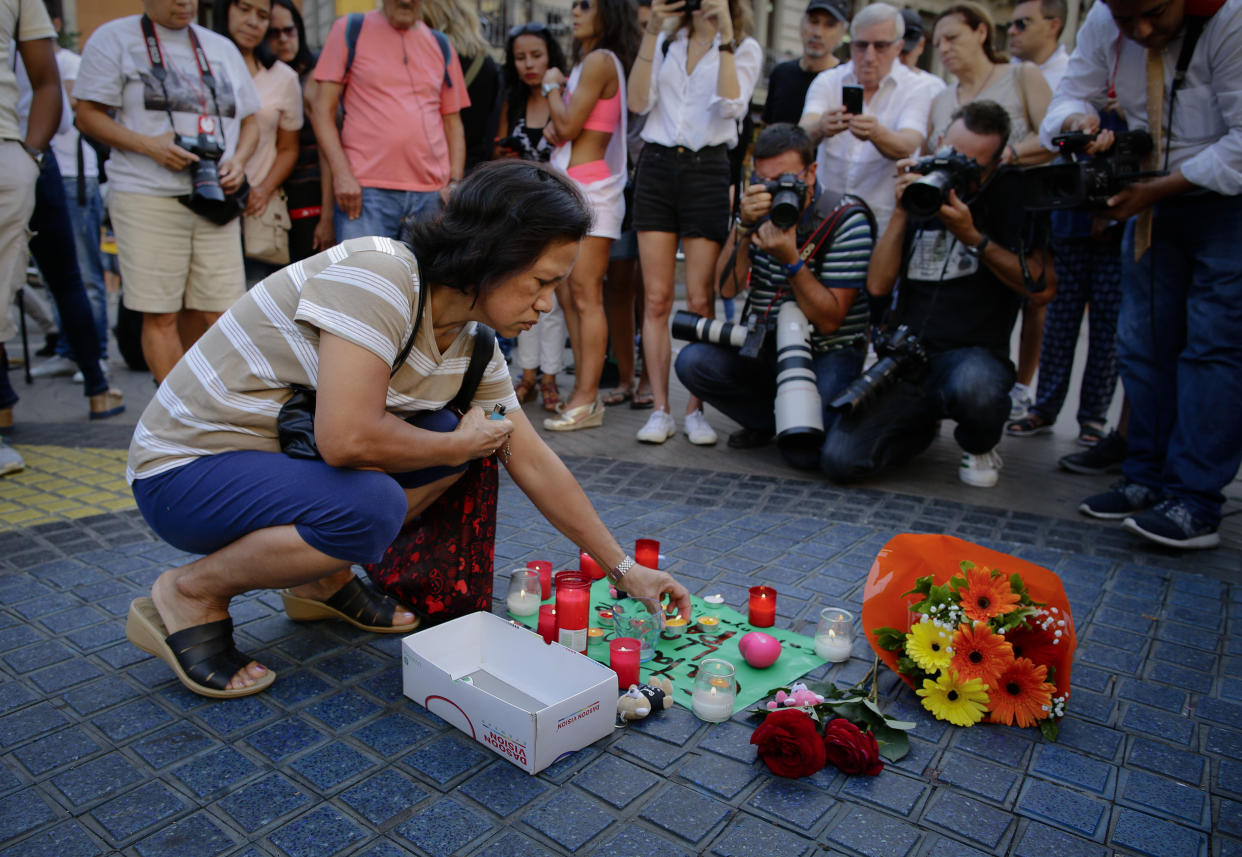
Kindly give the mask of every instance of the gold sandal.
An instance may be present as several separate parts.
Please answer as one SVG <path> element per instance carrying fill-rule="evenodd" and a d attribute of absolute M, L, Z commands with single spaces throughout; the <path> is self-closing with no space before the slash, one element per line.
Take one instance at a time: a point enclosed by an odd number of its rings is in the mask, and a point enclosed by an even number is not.
<path fill-rule="evenodd" d="M 603 426 L 604 406 L 597 398 L 594 402 L 573 408 L 567 408 L 559 416 L 545 418 L 544 423 L 545 429 L 551 431 L 572 431 Z"/>

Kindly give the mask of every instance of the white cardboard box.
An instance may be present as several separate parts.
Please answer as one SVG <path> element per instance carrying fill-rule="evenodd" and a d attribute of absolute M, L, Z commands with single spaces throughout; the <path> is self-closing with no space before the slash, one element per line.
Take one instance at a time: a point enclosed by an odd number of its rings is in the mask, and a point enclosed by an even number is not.
<path fill-rule="evenodd" d="M 476 612 L 405 637 L 402 642 L 403 694 L 533 775 L 564 756 L 609 735 L 614 727 L 618 692 L 615 672 L 594 660 L 557 644 L 546 645 L 541 637 L 488 612 Z"/>

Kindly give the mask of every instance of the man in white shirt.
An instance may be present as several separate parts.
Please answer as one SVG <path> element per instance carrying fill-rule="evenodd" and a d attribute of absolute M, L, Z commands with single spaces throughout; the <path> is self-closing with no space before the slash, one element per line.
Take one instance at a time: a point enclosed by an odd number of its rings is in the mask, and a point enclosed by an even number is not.
<path fill-rule="evenodd" d="M 1009 47 L 1012 55 L 1011 61 L 1017 63 L 1027 61 L 1039 66 L 1051 90 L 1055 91 L 1068 66 L 1069 54 L 1059 42 L 1067 12 L 1065 0 L 1025 0 L 1014 7 L 1013 16 L 1008 26 Z"/>
<path fill-rule="evenodd" d="M 1039 130 L 1045 147 L 1057 134 L 1099 129 L 1097 110 L 1114 97 L 1132 129 L 1150 130 L 1156 148 L 1147 167 L 1167 170 L 1168 175 L 1129 185 L 1110 198 L 1103 215 L 1128 221 L 1122 247 L 1122 307 L 1117 329 L 1123 386 L 1130 401 L 1129 448 L 1121 481 L 1109 491 L 1086 499 L 1079 510 L 1097 518 L 1123 520 L 1124 529 L 1175 549 L 1216 547 L 1224 487 L 1234 479 L 1242 459 L 1242 344 L 1242 182 L 1242 101 L 1223 94 L 1242 92 L 1242 0 L 1206 3 L 1209 18 L 1191 18 L 1181 0 L 1109 0 L 1093 6 L 1078 34 L 1076 50 Z M 1112 144 L 1112 133 L 1102 132 L 1092 146 L 1100 151 Z"/>
<path fill-rule="evenodd" d="M 809 88 L 800 124 L 818 145 L 817 163 L 820 186 L 829 194 L 854 194 L 868 203 L 876 217 L 878 230 L 882 234 L 895 205 L 896 161 L 912 156 L 923 143 L 933 90 L 897 60 L 903 44 L 904 22 L 900 11 L 887 3 L 872 3 L 857 14 L 851 24 L 851 62 L 820 74 Z M 863 87 L 863 113 L 847 114 L 843 99 L 843 85 Z"/>

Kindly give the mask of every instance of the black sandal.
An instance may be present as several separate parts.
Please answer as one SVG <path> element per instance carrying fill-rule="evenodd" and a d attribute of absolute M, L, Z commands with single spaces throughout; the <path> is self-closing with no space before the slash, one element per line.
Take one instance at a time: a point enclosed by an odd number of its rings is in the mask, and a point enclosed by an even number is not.
<path fill-rule="evenodd" d="M 287 615 L 295 621 L 312 621 L 326 619 L 338 619 L 366 631 L 377 633 L 410 633 L 418 628 L 419 620 L 416 615 L 412 623 L 398 626 L 392 624 L 394 615 L 400 603 L 388 596 L 378 592 L 365 585 L 355 576 L 331 597 L 322 602 L 293 595 L 287 590 L 280 591 Z"/>
<path fill-rule="evenodd" d="M 265 690 L 275 679 L 275 673 L 269 670 L 251 685 L 232 689 L 227 687 L 233 676 L 254 660 L 236 649 L 232 636 L 233 624 L 230 618 L 191 627 L 169 635 L 150 597 L 132 601 L 126 625 L 126 637 L 138 648 L 164 661 L 188 690 L 203 696 L 215 698 L 230 698 L 254 694 Z"/>

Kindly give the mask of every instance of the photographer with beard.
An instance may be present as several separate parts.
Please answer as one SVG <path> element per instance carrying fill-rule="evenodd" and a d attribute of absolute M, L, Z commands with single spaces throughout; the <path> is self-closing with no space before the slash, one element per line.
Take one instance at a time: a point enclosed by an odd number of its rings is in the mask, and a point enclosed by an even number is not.
<path fill-rule="evenodd" d="M 868 312 L 866 300 L 859 300 L 874 242 L 874 225 L 868 207 L 855 197 L 830 198 L 818 190 L 814 147 L 806 131 L 795 125 L 780 122 L 765 129 L 755 141 L 753 174 L 741 201 L 740 215 L 720 255 L 716 269 L 722 297 L 731 298 L 748 285 L 750 291 L 741 321 L 771 330 L 780 315 L 780 306 L 792 300 L 809 323 L 810 362 L 821 401 L 828 402 L 858 376 L 864 361 Z M 694 341 L 681 349 L 674 368 L 684 387 L 743 426 L 728 438 L 730 448 L 743 449 L 765 445 L 776 432 L 777 369 L 774 348 L 765 348 L 759 361 L 742 355 L 735 347 Z M 791 177 L 801 184 L 800 210 L 794 224 L 783 230 L 771 221 L 774 198 L 769 183 L 788 181 Z M 817 437 L 814 445 L 782 443 L 781 453 L 790 466 L 812 470 L 820 465 L 821 439 Z M 824 426 L 829 426 L 836 413 L 824 411 Z M 768 332 L 769 347 L 776 337 Z"/>
<path fill-rule="evenodd" d="M 884 299 L 897 289 L 888 332 L 896 342 L 895 327 L 902 324 L 921 345 L 922 359 L 899 351 L 897 377 L 857 399 L 850 412 L 836 421 L 825 442 L 823 467 L 833 481 L 850 482 L 905 462 L 925 450 L 937 436 L 942 418 L 956 421 L 955 438 L 963 451 L 958 478 L 973 487 L 993 487 L 1002 463 L 996 451 L 1009 411 L 1009 392 L 1016 372 L 1008 357 L 1010 334 L 1023 298 L 1043 305 L 1055 292 L 1055 276 L 1047 249 L 1047 217 L 1029 215 L 1013 203 L 1019 194 L 1018 171 L 999 164 L 1010 130 L 1007 112 L 993 101 L 974 101 L 956 110 L 945 135 L 937 160 L 948 158 L 950 164 L 925 178 L 938 180 L 949 176 L 949 190 L 934 215 L 919 223 L 907 210 L 915 201 L 905 193 L 921 178 L 923 162 L 902 161 L 896 187 L 899 204 L 875 250 L 867 279 L 868 294 Z M 887 351 L 883 339 L 875 345 L 882 358 Z M 916 190 L 931 190 L 924 180 Z"/>

